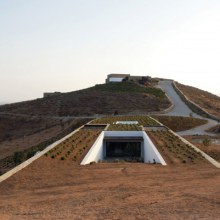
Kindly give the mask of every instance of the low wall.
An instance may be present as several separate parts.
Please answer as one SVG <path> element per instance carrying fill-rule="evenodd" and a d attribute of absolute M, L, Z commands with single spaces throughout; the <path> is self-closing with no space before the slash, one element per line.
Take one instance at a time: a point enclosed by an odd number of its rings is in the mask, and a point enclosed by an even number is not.
<path fill-rule="evenodd" d="M 84 165 L 88 164 L 92 162 L 98 162 L 99 160 L 103 160 L 103 146 L 104 130 L 98 137 L 93 145 L 80 164 L 80 165 Z"/>
<path fill-rule="evenodd" d="M 163 165 L 167 165 L 166 163 L 160 154 L 155 146 L 151 140 L 145 132 L 141 132 L 143 133 L 144 143 L 144 162 L 147 163 L 152 163 L 156 162 L 157 163 L 161 163 Z"/>
<path fill-rule="evenodd" d="M 84 125 L 79 128 L 75 130 L 61 139 L 57 141 L 50 145 L 42 151 L 41 151 L 29 159 L 17 166 L 1 176 L 0 177 L 0 183 L 5 180 L 19 171 L 23 169 L 39 158 L 50 150 L 52 149 L 59 144 L 65 140 L 70 137 L 81 129 Z"/>
<path fill-rule="evenodd" d="M 194 145 L 192 144 L 188 141 L 176 133 L 171 130 L 169 130 L 170 132 L 176 136 L 182 141 L 186 144 L 193 148 L 195 151 L 201 153 L 201 154 L 203 157 L 217 168 L 220 168 L 220 163 L 218 162 L 207 154 L 198 148 Z"/>
<path fill-rule="evenodd" d="M 207 154 L 198 148 L 194 145 L 192 144 L 188 141 L 173 131 L 167 127 L 166 127 L 171 133 L 177 137 L 186 144 L 193 148 L 196 151 L 202 154 L 203 157 L 208 161 L 215 166 L 215 167 L 220 168 L 220 163 L 215 160 Z M 158 121 L 159 120 L 153 119 L 157 122 L 162 125 L 164 125 Z"/>
<path fill-rule="evenodd" d="M 182 93 L 176 85 L 176 84 L 173 80 L 172 85 L 174 89 L 180 97 L 192 111 L 202 116 L 213 119 L 214 120 L 220 121 L 220 118 L 214 115 L 209 113 L 198 105 L 192 101 Z"/>

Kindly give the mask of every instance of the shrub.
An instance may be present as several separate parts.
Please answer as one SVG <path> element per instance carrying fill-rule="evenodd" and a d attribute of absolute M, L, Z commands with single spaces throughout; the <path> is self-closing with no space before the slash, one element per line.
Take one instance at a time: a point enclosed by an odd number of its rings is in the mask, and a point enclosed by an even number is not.
<path fill-rule="evenodd" d="M 203 145 L 207 147 L 210 145 L 211 141 L 209 138 L 205 138 L 203 141 Z"/>
<path fill-rule="evenodd" d="M 13 160 L 15 164 L 19 164 L 20 163 L 24 160 L 25 156 L 24 152 L 15 152 L 13 158 Z"/>

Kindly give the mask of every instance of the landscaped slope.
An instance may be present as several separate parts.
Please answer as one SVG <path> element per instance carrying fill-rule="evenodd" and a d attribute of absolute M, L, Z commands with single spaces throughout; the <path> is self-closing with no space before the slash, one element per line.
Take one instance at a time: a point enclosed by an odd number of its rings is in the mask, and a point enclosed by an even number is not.
<path fill-rule="evenodd" d="M 155 120 L 147 116 L 135 115 L 133 116 L 122 116 L 106 117 L 96 119 L 91 122 L 91 124 L 116 124 L 117 121 L 137 121 L 139 125 L 148 126 L 154 126 L 159 125 Z"/>
<path fill-rule="evenodd" d="M 41 151 L 54 142 L 59 139 L 71 132 L 80 126 L 88 122 L 90 119 L 83 118 L 66 120 L 51 119 L 39 117 L 9 116 L 0 116 L 0 120 L 1 124 L 0 129 L 0 175 L 6 172 L 21 163 L 33 156 L 36 152 Z"/>
<path fill-rule="evenodd" d="M 97 85 L 88 89 L 67 93 L 63 93 L 56 96 L 18 103 L 8 105 L 0 106 L 0 112 L 14 113 L 18 114 L 25 114 L 59 116 L 65 116 L 69 115 L 71 116 L 103 114 L 112 114 L 117 111 L 120 115 L 126 113 L 159 111 L 168 108 L 170 104 L 163 91 L 159 89 L 151 87 L 144 87 L 132 82 L 124 82 L 120 83 Z"/>
<path fill-rule="evenodd" d="M 185 164 L 206 163 L 208 162 L 203 158 L 201 154 L 195 151 L 191 146 L 186 144 L 183 142 L 177 137 L 167 130 L 160 130 L 162 131 L 156 130 L 158 131 L 147 131 L 147 133 L 158 149 L 165 160 L 167 164 L 179 164 L 181 163 Z"/>
<path fill-rule="evenodd" d="M 161 116 L 157 115 L 153 116 L 153 117 L 164 125 L 168 127 L 172 130 L 176 132 L 188 130 L 193 128 L 207 123 L 207 120 L 203 119 L 189 117 L 175 116 Z"/>
<path fill-rule="evenodd" d="M 192 101 L 201 107 L 209 113 L 217 116 L 220 117 L 220 97 L 210 93 L 206 91 L 201 90 L 191 86 L 187 86 L 176 82 L 176 85 L 180 91 Z"/>

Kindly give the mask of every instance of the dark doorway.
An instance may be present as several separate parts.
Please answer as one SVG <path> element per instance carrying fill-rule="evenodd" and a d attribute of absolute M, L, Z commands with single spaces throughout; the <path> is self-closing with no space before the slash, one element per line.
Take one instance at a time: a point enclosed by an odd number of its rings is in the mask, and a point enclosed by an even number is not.
<path fill-rule="evenodd" d="M 106 158 L 141 158 L 141 142 L 122 142 L 112 141 L 114 142 L 107 141 L 106 144 Z"/>

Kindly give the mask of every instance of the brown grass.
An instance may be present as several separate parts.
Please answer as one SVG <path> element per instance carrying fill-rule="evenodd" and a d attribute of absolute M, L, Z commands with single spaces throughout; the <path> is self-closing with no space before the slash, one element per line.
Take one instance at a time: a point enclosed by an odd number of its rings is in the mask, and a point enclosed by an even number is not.
<path fill-rule="evenodd" d="M 212 138 L 213 137 L 201 136 L 186 136 L 183 138 L 185 138 L 190 142 L 192 143 L 200 149 L 219 162 L 220 162 L 220 144 L 214 144 L 210 142 L 211 143 L 207 145 L 209 146 L 203 144 L 202 141 L 202 140 L 209 139 L 211 142 Z M 194 141 L 196 140 L 194 139 L 199 139 L 197 138 L 201 139 L 201 142 Z"/>
<path fill-rule="evenodd" d="M 0 219 L 84 219 L 199 219 L 203 218 L 208 219 L 218 219 L 220 214 L 219 205 L 220 194 L 219 187 L 220 176 L 219 170 L 207 163 L 203 158 L 181 143 L 167 131 L 153 132 L 148 132 L 153 139 L 158 145 L 160 151 L 168 164 L 168 166 L 154 165 L 149 165 L 142 163 L 101 163 L 83 166 L 79 166 L 80 161 L 92 145 L 100 131 L 92 130 L 81 130 L 71 137 L 24 169 L 0 184 Z M 52 160 L 51 155 L 57 155 Z M 187 157 L 194 155 L 194 159 Z M 179 154 L 174 153 L 179 149 Z M 178 148 L 174 147 L 180 144 Z M 169 149 L 168 145 L 173 147 Z M 60 159 L 65 156 L 64 160 Z"/>
<path fill-rule="evenodd" d="M 195 118 L 190 117 L 174 116 L 153 116 L 154 118 L 175 132 L 188 130 L 193 128 L 207 123 L 207 120 Z"/>
<path fill-rule="evenodd" d="M 161 131 L 147 131 L 147 133 L 159 151 L 166 162 L 166 163 L 171 164 L 177 164 L 177 165 L 181 163 L 184 164 L 200 164 L 207 163 L 207 162 L 199 153 L 194 150 L 191 146 L 184 143 L 177 137 L 167 130 L 168 131 L 165 130 Z"/>
<path fill-rule="evenodd" d="M 64 121 L 56 120 L 51 125 L 55 125 L 46 129 L 41 129 L 41 127 L 44 128 L 44 125 L 53 120 L 51 119 L 46 119 L 38 121 L 37 125 L 39 125 L 39 129 L 36 129 L 36 125 L 34 125 L 35 120 L 29 120 L 29 122 L 27 117 L 22 119 L 18 117 L 15 118 L 11 117 L 8 124 L 5 124 L 5 129 L 10 136 L 10 138 L 0 142 L 0 174 L 6 172 L 18 164 L 14 163 L 13 157 L 15 152 L 20 152 L 23 154 L 22 161 L 28 159 L 28 155 L 32 156 L 34 154 L 38 151 L 43 150 L 47 146 L 58 139 L 66 135 L 76 128 L 89 121 L 91 119 L 78 119 L 62 122 Z M 1 128 L 3 129 L 3 125 Z"/>
<path fill-rule="evenodd" d="M 210 93 L 206 91 L 201 90 L 191 86 L 187 86 L 179 83 L 176 83 L 177 86 L 183 93 L 185 95 L 191 100 L 198 105 L 211 114 L 220 117 L 220 97 Z"/>
<path fill-rule="evenodd" d="M 18 103 L 8 105 L 0 106 L 0 112 L 14 113 L 19 114 L 37 115 L 68 116 L 85 116 L 99 114 L 113 114 L 116 110 L 119 114 L 132 113 L 147 113 L 147 112 L 164 110 L 170 106 L 170 102 L 165 96 L 163 97 L 157 96 L 150 93 L 145 93 L 145 88 L 138 86 L 140 89 L 140 91 L 136 89 L 137 85 L 135 83 L 135 90 L 133 91 L 131 86 L 130 91 L 126 92 L 118 91 L 98 90 L 94 89 L 97 87 L 68 93 L 63 93 L 56 96 L 29 101 Z"/>
<path fill-rule="evenodd" d="M 183 165 L 163 167 L 159 165 L 133 164 L 127 163 L 123 164 L 119 163 L 109 164 L 96 164 L 84 166 L 79 166 L 70 161 L 53 160 L 43 157 L 26 168 L 0 184 L 0 219 L 80 219 L 159 219 L 218 219 L 220 214 L 219 204 L 220 196 L 219 188 L 220 176 L 219 170 L 209 165 Z"/>

